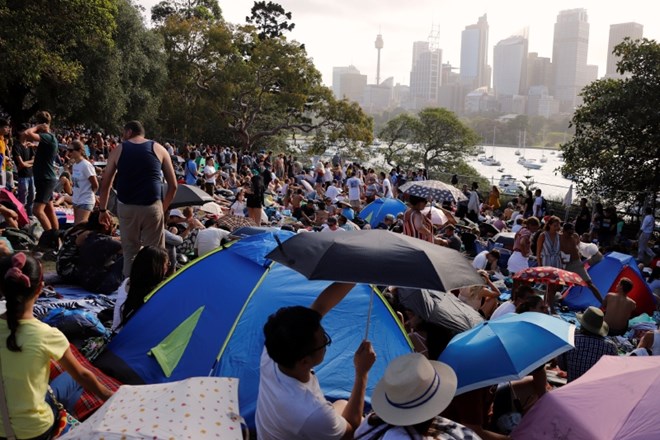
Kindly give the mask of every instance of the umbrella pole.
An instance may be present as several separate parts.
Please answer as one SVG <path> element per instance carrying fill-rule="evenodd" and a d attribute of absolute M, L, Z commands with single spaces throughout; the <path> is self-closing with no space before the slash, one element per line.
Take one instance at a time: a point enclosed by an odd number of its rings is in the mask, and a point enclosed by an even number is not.
<path fill-rule="evenodd" d="M 370 296 L 370 300 L 368 310 L 368 311 L 365 334 L 364 340 L 368 340 L 368 336 L 369 332 L 370 322 L 372 311 L 373 306 L 374 292 L 373 287 L 372 287 Z"/>

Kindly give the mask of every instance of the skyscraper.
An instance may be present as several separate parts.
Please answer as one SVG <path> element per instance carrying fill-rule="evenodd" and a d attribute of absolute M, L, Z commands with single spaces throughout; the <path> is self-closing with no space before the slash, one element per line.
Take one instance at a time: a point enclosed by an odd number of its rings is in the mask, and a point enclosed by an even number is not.
<path fill-rule="evenodd" d="M 507 95 L 523 95 L 527 94 L 527 69 L 528 47 L 528 39 L 525 32 L 523 35 L 512 36 L 499 42 L 494 46 L 493 53 L 493 86 L 496 97 Z"/>
<path fill-rule="evenodd" d="M 560 11 L 554 27 L 553 56 L 552 61 L 554 69 L 554 88 L 552 92 L 555 98 L 560 101 L 560 112 L 572 112 L 581 102 L 578 95 L 587 82 L 587 59 L 589 36 L 589 24 L 586 10 L 582 8 Z"/>
<path fill-rule="evenodd" d="M 412 66 L 410 76 L 410 100 L 413 108 L 420 108 L 437 105 L 442 78 L 442 50 L 437 47 L 437 41 L 436 34 L 432 31 L 428 41 L 419 41 L 413 43 L 413 55 Z"/>
<path fill-rule="evenodd" d="M 333 67 L 333 91 L 337 99 L 347 99 L 351 101 L 360 102 L 363 100 L 365 88 L 367 84 L 367 76 L 360 73 L 360 72 L 354 65 L 344 67 Z"/>
<path fill-rule="evenodd" d="M 548 57 L 539 57 L 537 52 L 532 52 L 528 53 L 527 82 L 528 87 L 539 86 L 545 86 L 547 89 L 545 93 L 548 94 L 548 90 L 553 86 L 552 81 L 553 75 L 551 59 Z"/>
<path fill-rule="evenodd" d="M 461 84 L 470 89 L 475 89 L 481 87 L 490 87 L 490 68 L 488 65 L 488 36 L 489 28 L 486 13 L 478 19 L 476 24 L 466 26 L 461 35 L 461 48 L 460 71 Z"/>
<path fill-rule="evenodd" d="M 623 42 L 624 38 L 629 37 L 634 40 L 643 38 L 643 25 L 633 22 L 626 23 L 614 24 L 610 25 L 610 29 L 608 47 L 608 52 L 606 74 L 606 78 L 619 78 L 623 76 L 616 71 L 616 64 L 619 60 L 619 58 L 613 54 L 614 47 L 620 43 Z"/>

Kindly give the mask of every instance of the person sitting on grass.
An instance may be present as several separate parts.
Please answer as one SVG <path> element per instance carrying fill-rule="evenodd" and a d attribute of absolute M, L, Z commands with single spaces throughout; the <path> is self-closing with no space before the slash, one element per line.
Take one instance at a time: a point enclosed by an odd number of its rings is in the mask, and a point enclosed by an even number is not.
<path fill-rule="evenodd" d="M 433 439 L 462 439 L 466 440 L 479 438 L 472 430 L 439 415 L 453 399 L 457 385 L 457 376 L 450 366 L 440 362 L 426 359 L 423 355 L 415 353 L 397 357 L 390 362 L 383 376 L 377 384 L 371 399 L 373 412 L 365 418 L 355 433 L 355 440 Z"/>
<path fill-rule="evenodd" d="M 0 436 L 8 438 L 12 429 L 16 438 L 37 440 L 54 438 L 60 432 L 56 432 L 55 416 L 58 410 L 47 396 L 49 386 L 48 381 L 51 360 L 57 360 L 70 376 L 85 389 L 106 401 L 113 393 L 102 385 L 90 371 L 79 364 L 71 350 L 68 340 L 59 330 L 39 321 L 34 317 L 33 308 L 44 286 L 41 264 L 31 256 L 20 253 L 0 259 L 0 292 L 6 301 L 7 309 L 0 317 L 0 359 L 2 359 L 2 380 L 4 388 L 4 396 L 8 409 L 11 427 L 5 426 L 3 418 L 0 418 Z M 59 395 L 58 400 L 66 396 Z"/>
<path fill-rule="evenodd" d="M 616 286 L 616 291 L 608 293 L 603 301 L 601 307 L 604 312 L 604 317 L 605 321 L 609 326 L 609 336 L 621 336 L 625 334 L 628 329 L 628 322 L 631 318 L 636 308 L 636 302 L 628 297 L 628 293 L 633 289 L 633 282 L 628 278 L 622 278 Z"/>
<path fill-rule="evenodd" d="M 321 318 L 343 299 L 355 285 L 348 283 L 333 283 L 322 292 L 310 307 L 296 306 L 282 308 L 270 316 L 264 327 L 265 345 L 261 358 L 259 388 L 256 412 L 257 437 L 268 440 L 315 439 L 353 440 L 353 434 L 362 421 L 368 373 L 375 361 L 375 355 L 371 343 L 365 340 L 361 343 L 354 356 L 355 372 L 355 382 L 348 401 L 340 400 L 333 403 L 326 401 L 313 368 L 323 362 L 327 348 L 332 343 L 330 338 L 321 325 Z"/>

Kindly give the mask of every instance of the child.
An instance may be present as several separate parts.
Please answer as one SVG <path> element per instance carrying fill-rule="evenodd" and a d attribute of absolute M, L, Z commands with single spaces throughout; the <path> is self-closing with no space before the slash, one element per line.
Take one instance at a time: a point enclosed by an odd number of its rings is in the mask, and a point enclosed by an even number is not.
<path fill-rule="evenodd" d="M 57 360 L 71 377 L 87 390 L 106 400 L 111 396 L 111 391 L 99 383 L 95 376 L 79 364 L 72 353 L 66 338 L 59 330 L 37 320 L 33 314 L 33 307 L 43 288 L 42 268 L 39 262 L 32 257 L 22 253 L 0 258 L 0 293 L 6 298 L 7 312 L 0 317 L 0 361 L 2 365 L 2 379 L 10 417 L 11 427 L 17 438 L 42 439 L 52 438 L 57 410 L 49 405 L 46 398 L 50 365 L 50 360 Z M 0 436 L 8 438 L 8 429 L 0 418 Z"/>

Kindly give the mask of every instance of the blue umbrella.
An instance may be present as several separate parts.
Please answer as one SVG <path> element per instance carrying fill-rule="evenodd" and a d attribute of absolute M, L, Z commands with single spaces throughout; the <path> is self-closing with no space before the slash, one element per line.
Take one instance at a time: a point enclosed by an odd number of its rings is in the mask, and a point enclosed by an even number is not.
<path fill-rule="evenodd" d="M 358 216 L 362 219 L 370 224 L 372 228 L 377 227 L 384 219 L 387 214 L 391 214 L 395 216 L 400 213 L 405 212 L 407 208 L 405 204 L 398 199 L 388 198 L 379 198 L 370 203 L 361 210 Z"/>
<path fill-rule="evenodd" d="M 469 330 L 455 336 L 440 356 L 438 360 L 451 366 L 457 374 L 458 380 L 457 395 L 480 388 L 508 381 L 520 379 L 560 354 L 574 348 L 574 334 L 575 326 L 560 319 L 536 312 L 527 312 L 522 314 L 510 314 L 498 319 L 484 322 Z"/>

